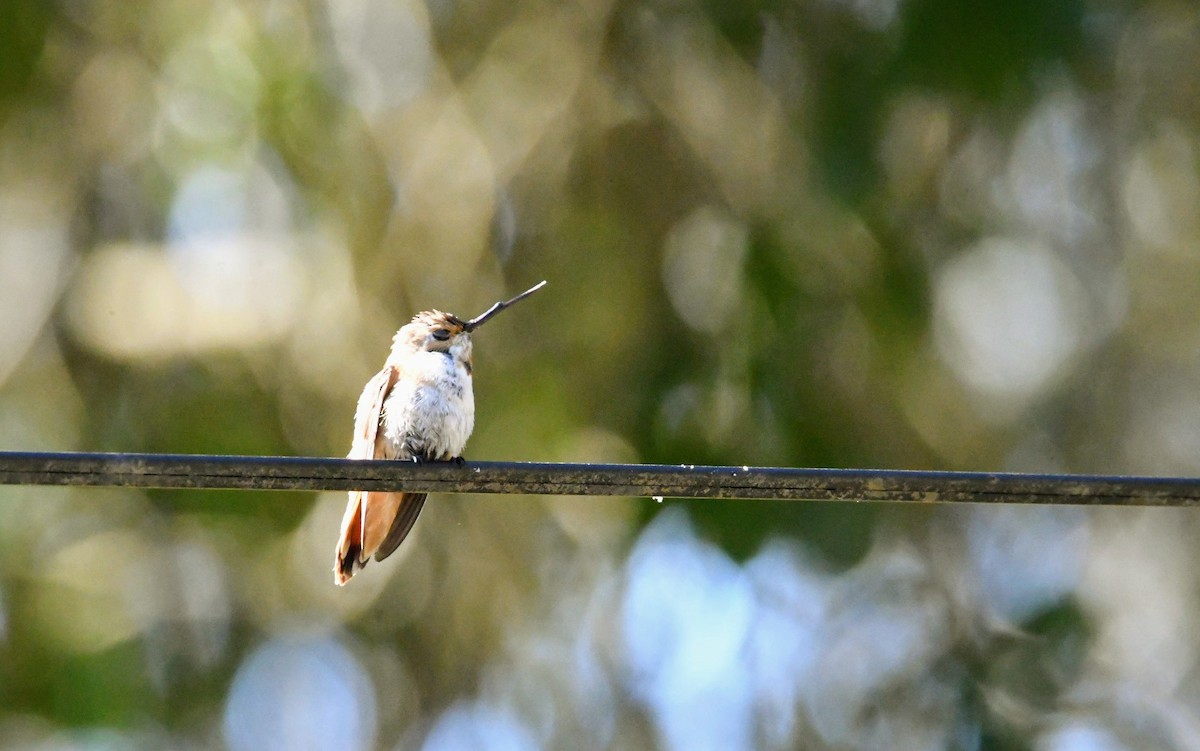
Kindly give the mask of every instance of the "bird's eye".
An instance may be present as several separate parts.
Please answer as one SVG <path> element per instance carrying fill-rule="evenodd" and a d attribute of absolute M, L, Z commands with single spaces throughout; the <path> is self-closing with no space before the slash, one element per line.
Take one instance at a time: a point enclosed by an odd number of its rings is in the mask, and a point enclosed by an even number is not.
<path fill-rule="evenodd" d="M 432 335 L 435 339 L 443 341 L 450 339 L 450 331 L 445 329 L 435 329 L 432 333 Z"/>

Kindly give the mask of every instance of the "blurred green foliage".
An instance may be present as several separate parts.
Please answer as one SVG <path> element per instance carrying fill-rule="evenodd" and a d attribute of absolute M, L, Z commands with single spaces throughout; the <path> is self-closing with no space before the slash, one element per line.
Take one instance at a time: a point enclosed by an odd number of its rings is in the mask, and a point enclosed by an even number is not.
<path fill-rule="evenodd" d="M 477 426 L 467 456 L 491 459 L 1200 474 L 1200 11 L 1181 2 L 858 0 L 783 3 L 295 2 L 8 2 L 0 32 L 0 448 L 342 456 L 359 388 L 383 361 L 392 331 L 431 306 L 469 316 L 543 277 L 547 290 L 476 339 Z M 1191 513 L 904 508 L 864 505 L 628 499 L 433 498 L 401 554 L 335 590 L 328 569 L 343 498 L 337 495 L 0 488 L 0 748 L 318 747 L 567 748 L 1195 747 L 1197 567 Z"/>

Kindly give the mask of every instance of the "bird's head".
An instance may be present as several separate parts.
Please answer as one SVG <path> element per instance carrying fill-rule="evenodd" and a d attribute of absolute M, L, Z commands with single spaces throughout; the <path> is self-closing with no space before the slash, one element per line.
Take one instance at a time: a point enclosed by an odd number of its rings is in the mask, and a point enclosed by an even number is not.
<path fill-rule="evenodd" d="M 470 334 L 466 327 L 466 323 L 452 314 L 436 310 L 429 310 L 417 314 L 410 323 L 400 329 L 395 338 L 395 345 L 418 351 L 449 352 L 453 349 L 459 349 L 470 346 Z"/>
<path fill-rule="evenodd" d="M 501 311 L 530 295 L 547 283 L 543 281 L 528 290 L 506 301 L 498 302 L 482 314 L 466 322 L 451 314 L 436 310 L 423 311 L 415 316 L 410 323 L 401 328 L 394 338 L 393 353 L 423 351 L 444 352 L 469 360 L 471 351 L 471 333 Z"/>

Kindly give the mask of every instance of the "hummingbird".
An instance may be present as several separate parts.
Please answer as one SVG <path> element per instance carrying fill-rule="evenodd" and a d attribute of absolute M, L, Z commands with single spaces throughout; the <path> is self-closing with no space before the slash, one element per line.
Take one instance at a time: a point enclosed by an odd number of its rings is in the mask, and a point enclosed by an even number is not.
<path fill-rule="evenodd" d="M 358 401 L 352 446 L 347 458 L 364 460 L 379 459 L 410 461 L 462 461 L 462 453 L 474 426 L 474 401 L 472 385 L 472 332 L 503 310 L 545 286 L 545 280 L 509 300 L 499 302 L 468 322 L 436 309 L 420 312 L 397 332 L 382 370 L 367 383 Z M 403 491 L 350 491 L 335 553 L 334 576 L 336 584 L 343 585 L 373 557 L 380 562 L 393 553 L 411 530 L 428 494 Z"/>

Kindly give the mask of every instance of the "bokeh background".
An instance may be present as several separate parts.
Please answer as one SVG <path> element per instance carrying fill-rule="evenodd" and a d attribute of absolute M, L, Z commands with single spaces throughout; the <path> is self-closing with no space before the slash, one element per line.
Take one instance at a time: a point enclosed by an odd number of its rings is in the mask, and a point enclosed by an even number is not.
<path fill-rule="evenodd" d="M 476 337 L 477 426 L 467 458 L 1200 475 L 1200 6 L 1180 0 L 817 0 L 767 1 L 225 0 L 6 0 L 0 25 L 0 448 L 344 456 L 359 389 L 383 362 L 391 334 L 416 311 L 434 306 L 468 316 L 546 277 L 546 289 Z M 329 567 L 345 494 L 158 491 L 0 487 L 0 749 L 1049 749 L 1200 749 L 1200 530 L 1195 511 L 694 501 L 627 498 L 433 497 L 401 552 L 336 589 Z"/>

